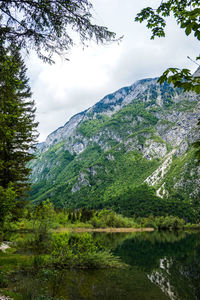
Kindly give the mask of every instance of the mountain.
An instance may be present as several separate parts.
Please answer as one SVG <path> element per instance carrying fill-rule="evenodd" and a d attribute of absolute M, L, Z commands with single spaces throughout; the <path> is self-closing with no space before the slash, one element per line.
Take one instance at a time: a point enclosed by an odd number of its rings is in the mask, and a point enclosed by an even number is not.
<path fill-rule="evenodd" d="M 67 123 L 50 134 L 44 143 L 37 144 L 36 160 L 31 161 L 30 165 L 32 169 L 31 180 L 33 184 L 31 195 L 31 202 L 36 203 L 50 198 L 57 207 L 76 208 L 84 206 L 91 208 L 113 207 L 116 211 L 129 215 L 165 214 L 172 213 L 192 220 L 194 213 L 198 211 L 200 200 L 200 166 L 197 165 L 192 144 L 198 138 L 199 132 L 197 125 L 199 113 L 199 96 L 192 93 L 185 93 L 180 89 L 174 88 L 166 83 L 159 85 L 156 78 L 140 80 L 130 86 L 122 88 L 115 92 L 106 96 L 92 107 L 72 117 Z"/>

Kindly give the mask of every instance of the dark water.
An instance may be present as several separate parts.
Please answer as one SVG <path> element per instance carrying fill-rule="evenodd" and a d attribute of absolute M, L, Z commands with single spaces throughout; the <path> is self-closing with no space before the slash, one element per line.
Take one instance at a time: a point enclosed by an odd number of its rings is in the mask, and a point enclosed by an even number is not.
<path fill-rule="evenodd" d="M 173 232 L 169 233 L 165 232 L 147 232 L 126 234 L 120 233 L 106 234 L 107 233 L 96 234 L 93 236 L 102 243 L 123 261 L 130 266 L 126 269 L 86 270 L 42 270 L 36 274 L 23 273 L 23 277 L 19 277 L 12 283 L 16 291 L 22 294 L 25 300 L 71 299 L 76 300 L 82 299 L 93 300 L 99 299 L 118 300 L 148 300 L 176 299 L 187 300 L 200 299 L 200 233 Z"/>

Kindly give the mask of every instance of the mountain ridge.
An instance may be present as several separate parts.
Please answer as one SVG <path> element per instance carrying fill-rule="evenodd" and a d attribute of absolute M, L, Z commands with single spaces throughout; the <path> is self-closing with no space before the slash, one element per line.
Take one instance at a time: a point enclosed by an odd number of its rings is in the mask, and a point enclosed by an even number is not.
<path fill-rule="evenodd" d="M 59 127 L 47 136 L 46 140 L 45 141 L 38 144 L 39 148 L 44 145 L 47 144 L 47 145 L 50 144 L 51 146 L 52 136 L 53 136 L 60 131 L 61 131 L 67 128 L 65 127 L 70 124 L 72 121 L 78 117 L 83 115 L 83 117 L 84 117 L 86 113 L 97 112 L 99 105 L 103 103 L 104 104 L 106 103 L 107 105 L 107 101 L 110 100 L 111 97 L 114 98 L 114 103 L 115 101 L 115 96 L 119 94 L 121 91 L 124 96 L 125 97 L 128 93 L 124 95 L 123 91 L 131 91 L 141 83 L 142 83 L 145 81 L 149 82 L 148 81 L 152 82 L 153 81 L 157 81 L 158 78 L 157 77 L 155 78 L 150 78 L 142 79 L 137 81 L 131 85 L 123 87 L 112 93 L 110 93 L 105 96 L 99 101 L 92 106 L 85 110 L 72 116 L 64 125 Z M 125 106 L 128 103 L 124 103 Z M 81 118 L 80 121 L 82 120 Z"/>
<path fill-rule="evenodd" d="M 147 190 L 152 186 L 155 191 L 154 196 L 160 199 L 177 199 L 184 202 L 195 201 L 199 198 L 199 181 L 198 177 L 199 167 L 195 165 L 194 151 L 191 146 L 198 137 L 197 123 L 199 108 L 199 96 L 191 93 L 184 93 L 179 89 L 175 89 L 166 83 L 160 86 L 157 82 L 157 78 L 140 80 L 129 86 L 120 89 L 113 93 L 107 95 L 93 106 L 86 110 L 74 116 L 63 126 L 51 133 L 43 144 L 38 146 L 37 159 L 31 162 L 33 189 L 31 193 L 31 198 L 34 203 L 49 198 L 58 206 L 73 207 L 88 206 L 95 207 L 110 205 L 120 211 L 119 203 L 128 189 L 134 190 L 138 186 L 146 185 Z M 112 204 L 117 195 L 121 195 L 119 199 Z M 193 174 L 187 178 L 184 177 L 186 173 Z M 134 199 L 130 204 L 134 206 Z M 193 183 L 189 182 L 191 177 Z"/>

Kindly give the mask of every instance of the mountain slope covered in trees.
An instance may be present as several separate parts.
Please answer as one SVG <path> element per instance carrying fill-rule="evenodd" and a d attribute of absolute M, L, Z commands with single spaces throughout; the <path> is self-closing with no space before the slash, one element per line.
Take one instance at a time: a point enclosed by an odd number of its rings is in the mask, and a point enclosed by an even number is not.
<path fill-rule="evenodd" d="M 192 145 L 198 137 L 197 121 L 199 113 L 199 107 L 198 96 L 192 93 L 186 93 L 165 83 L 160 86 L 156 78 L 141 80 L 128 87 L 123 88 L 105 97 L 91 108 L 72 117 L 63 127 L 59 128 L 48 136 L 45 142 L 38 145 L 37 158 L 31 162 L 32 173 L 31 178 L 33 185 L 31 193 L 31 202 L 37 203 L 48 198 L 58 207 L 75 208 L 83 207 L 96 208 L 108 207 L 126 215 L 146 216 L 151 215 L 174 214 L 189 220 L 194 220 L 198 217 L 200 197 L 199 192 L 199 177 L 200 169 L 196 162 L 194 150 Z"/>

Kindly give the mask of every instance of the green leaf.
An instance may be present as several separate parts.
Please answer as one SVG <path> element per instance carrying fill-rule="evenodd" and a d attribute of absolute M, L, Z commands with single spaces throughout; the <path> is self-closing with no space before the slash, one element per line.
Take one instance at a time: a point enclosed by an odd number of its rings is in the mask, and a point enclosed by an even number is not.
<path fill-rule="evenodd" d="M 190 34 L 191 34 L 192 28 L 192 26 L 190 24 L 188 27 L 187 25 L 185 32 L 187 36 Z"/>

